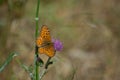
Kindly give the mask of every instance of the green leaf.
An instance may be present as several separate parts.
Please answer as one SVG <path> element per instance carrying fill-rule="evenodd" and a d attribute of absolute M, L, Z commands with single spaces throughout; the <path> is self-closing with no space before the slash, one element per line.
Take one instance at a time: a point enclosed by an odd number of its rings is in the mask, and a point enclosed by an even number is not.
<path fill-rule="evenodd" d="M 1 66 L 0 64 L 0 72 L 2 72 L 5 68 L 12 60 L 14 57 L 18 55 L 18 53 L 11 53 L 6 60 Z"/>
<path fill-rule="evenodd" d="M 32 65 L 31 67 L 30 65 L 29 67 L 23 64 L 21 64 L 22 68 L 27 72 L 28 72 L 31 79 L 32 80 L 34 80 L 33 69 Z"/>
<path fill-rule="evenodd" d="M 29 73 L 29 75 L 31 79 L 32 80 L 34 80 L 33 67 L 32 65 L 28 66 L 24 64 L 18 59 L 17 60 L 18 64 L 28 73 Z"/>

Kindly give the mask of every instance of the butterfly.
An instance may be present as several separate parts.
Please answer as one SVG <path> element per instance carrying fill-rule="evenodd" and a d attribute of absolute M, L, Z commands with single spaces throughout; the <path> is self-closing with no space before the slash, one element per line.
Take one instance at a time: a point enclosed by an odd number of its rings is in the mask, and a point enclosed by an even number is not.
<path fill-rule="evenodd" d="M 52 42 L 50 32 L 47 26 L 45 25 L 44 24 L 41 28 L 41 30 L 39 35 L 36 41 L 36 44 L 38 48 L 38 52 L 41 54 L 44 54 L 48 56 L 49 57 L 53 57 L 55 54 L 54 44 Z"/>

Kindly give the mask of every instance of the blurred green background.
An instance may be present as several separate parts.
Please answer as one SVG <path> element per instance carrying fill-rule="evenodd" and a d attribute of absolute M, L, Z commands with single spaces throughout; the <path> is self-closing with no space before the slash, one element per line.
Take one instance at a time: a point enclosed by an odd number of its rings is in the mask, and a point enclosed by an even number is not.
<path fill-rule="evenodd" d="M 63 42 L 64 47 L 62 52 L 58 52 L 54 58 L 53 58 L 55 62 L 51 67 L 49 67 L 48 73 L 44 76 L 43 80 L 120 80 L 120 0 L 40 0 L 39 23 L 40 28 L 43 24 L 47 25 L 50 29 L 52 37 L 59 39 Z M 5 70 L 0 73 L 0 80 L 30 80 L 29 76 L 20 66 L 17 61 L 18 59 L 22 62 L 27 65 L 29 65 L 33 64 L 34 54 L 34 48 L 35 40 L 34 36 L 35 30 L 35 16 L 36 10 L 37 0 L 0 0 L 0 65 L 5 61 L 7 57 L 10 53 L 11 52 L 15 51 L 20 53 L 20 55 L 13 60 L 12 61 L 5 69 Z M 72 79 L 73 75 L 75 77 Z"/>

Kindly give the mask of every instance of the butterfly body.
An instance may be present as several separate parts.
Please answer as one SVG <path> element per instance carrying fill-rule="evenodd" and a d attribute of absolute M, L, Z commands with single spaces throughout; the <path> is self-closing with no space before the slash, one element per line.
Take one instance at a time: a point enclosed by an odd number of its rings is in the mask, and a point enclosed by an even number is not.
<path fill-rule="evenodd" d="M 36 42 L 36 43 L 38 47 L 38 52 L 41 54 L 45 54 L 49 57 L 53 57 L 55 54 L 54 44 L 52 42 L 50 32 L 47 26 L 43 25 L 41 29 L 40 34 L 37 39 Z"/>

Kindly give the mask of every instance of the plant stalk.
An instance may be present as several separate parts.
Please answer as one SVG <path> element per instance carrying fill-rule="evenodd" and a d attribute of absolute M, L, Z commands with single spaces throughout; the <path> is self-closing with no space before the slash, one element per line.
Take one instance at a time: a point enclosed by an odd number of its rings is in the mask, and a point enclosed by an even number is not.
<path fill-rule="evenodd" d="M 39 80 L 39 66 L 37 64 L 38 51 L 38 49 L 35 43 L 35 55 L 34 66 L 35 64 L 34 69 L 35 77 L 34 78 L 35 80 Z M 36 23 L 35 36 L 35 41 L 36 41 L 38 34 L 39 24 L 38 23 L 39 19 L 38 14 L 39 16 L 39 10 L 40 0 L 37 1 L 36 16 L 35 19 Z"/>

